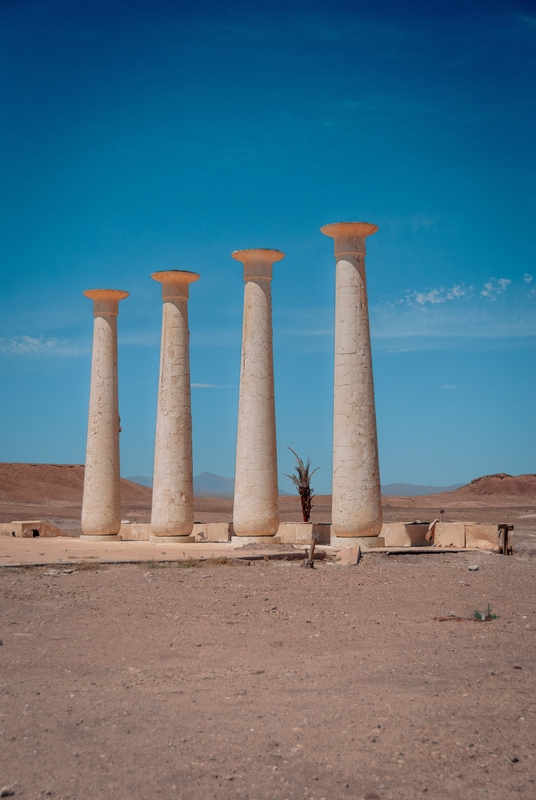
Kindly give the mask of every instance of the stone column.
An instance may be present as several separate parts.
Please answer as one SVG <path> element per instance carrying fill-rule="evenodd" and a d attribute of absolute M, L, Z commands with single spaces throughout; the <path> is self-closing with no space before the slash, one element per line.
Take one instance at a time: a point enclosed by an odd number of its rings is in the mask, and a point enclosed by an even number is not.
<path fill-rule="evenodd" d="M 334 378 L 333 471 L 332 506 L 332 530 L 336 537 L 375 537 L 381 532 L 382 518 L 380 480 L 368 310 L 365 269 L 366 237 L 376 232 L 377 226 L 367 223 L 334 223 L 321 228 L 322 233 L 334 238 L 336 263 L 335 357 Z"/>
<path fill-rule="evenodd" d="M 234 499 L 233 522 L 235 535 L 242 537 L 263 537 L 276 535 L 279 524 L 277 463 L 273 365 L 271 292 L 272 264 L 285 256 L 281 251 L 270 249 L 249 249 L 233 252 L 232 257 L 244 264 L 245 287 L 237 442 Z"/>
<path fill-rule="evenodd" d="M 194 517 L 192 449 L 192 434 L 189 351 L 188 308 L 189 284 L 198 280 L 200 276 L 194 272 L 173 270 L 153 273 L 152 278 L 162 284 L 163 310 L 159 382 L 156 429 L 151 527 L 153 537 L 160 541 L 180 541 L 189 537 L 193 529 Z"/>
<path fill-rule="evenodd" d="M 82 538 L 97 541 L 116 540 L 121 526 L 119 437 L 120 425 L 118 405 L 117 352 L 117 318 L 119 301 L 129 296 L 127 291 L 96 289 L 83 292 L 94 302 L 94 328 L 88 428 L 81 525 L 83 533 Z"/>

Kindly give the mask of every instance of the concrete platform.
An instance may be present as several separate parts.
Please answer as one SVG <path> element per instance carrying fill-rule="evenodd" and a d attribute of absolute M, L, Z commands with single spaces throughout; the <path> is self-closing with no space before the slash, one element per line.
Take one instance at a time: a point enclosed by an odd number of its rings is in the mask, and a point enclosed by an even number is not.
<path fill-rule="evenodd" d="M 265 548 L 261 549 L 237 547 L 229 543 L 170 543 L 162 544 L 145 541 L 94 542 L 71 538 L 32 539 L 0 536 L 0 567 L 35 565 L 66 565 L 87 562 L 109 564 L 155 562 L 174 562 L 201 561 L 224 558 L 246 561 L 268 560 L 299 560 L 305 557 L 304 548 L 290 546 L 272 550 Z M 317 552 L 314 557 L 321 559 L 325 557 L 325 552 Z"/>

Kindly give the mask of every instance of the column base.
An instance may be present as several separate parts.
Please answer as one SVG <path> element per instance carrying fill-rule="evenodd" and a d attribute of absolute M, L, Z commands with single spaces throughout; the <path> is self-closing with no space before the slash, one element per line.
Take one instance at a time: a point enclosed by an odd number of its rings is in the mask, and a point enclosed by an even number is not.
<path fill-rule="evenodd" d="M 385 546 L 385 537 L 381 536 L 367 537 L 339 537 L 332 535 L 330 543 L 331 547 L 346 548 L 354 547 L 359 545 L 362 550 L 366 550 L 373 549 Z"/>
<path fill-rule="evenodd" d="M 231 538 L 231 544 L 238 546 L 250 544 L 281 544 L 281 537 L 277 536 L 239 536 L 233 535 Z"/>
<path fill-rule="evenodd" d="M 162 543 L 161 544 L 167 543 L 165 544 L 171 543 L 182 544 L 191 542 L 195 542 L 195 536 L 191 535 L 183 536 L 163 536 L 155 535 L 151 533 L 149 536 L 149 541 L 154 544 Z"/>
<path fill-rule="evenodd" d="M 122 541 L 121 536 L 118 534 L 98 535 L 96 534 L 81 534 L 80 540 L 84 541 L 99 542 L 109 542 L 111 541 L 118 542 Z"/>

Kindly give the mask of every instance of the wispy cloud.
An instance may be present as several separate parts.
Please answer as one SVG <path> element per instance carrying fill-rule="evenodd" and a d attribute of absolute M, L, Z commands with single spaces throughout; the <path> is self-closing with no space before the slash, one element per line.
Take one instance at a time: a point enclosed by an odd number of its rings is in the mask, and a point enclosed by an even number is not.
<path fill-rule="evenodd" d="M 65 340 L 50 337 L 46 338 L 42 336 L 37 337 L 25 335 L 11 337 L 0 337 L 0 352 L 11 355 L 26 355 L 30 354 L 58 356 L 61 357 L 78 357 L 84 355 L 89 352 L 89 348 L 78 345 Z"/>
<path fill-rule="evenodd" d="M 373 303 L 370 308 L 371 330 L 373 339 L 389 342 L 390 346 L 385 348 L 388 352 L 404 352 L 409 349 L 436 347 L 439 339 L 444 339 L 443 344 L 459 342 L 463 339 L 495 340 L 520 338 L 533 340 L 536 336 L 536 316 L 534 307 L 535 287 L 526 292 L 526 287 L 533 287 L 532 276 L 527 274 L 522 280 L 515 281 L 504 278 L 492 278 L 479 289 L 462 285 L 421 290 L 407 290 L 403 295 L 382 305 Z M 401 347 L 399 339 L 406 340 L 407 344 Z"/>
<path fill-rule="evenodd" d="M 487 298 L 494 300 L 499 296 L 505 292 L 508 287 L 512 282 L 510 279 L 500 278 L 499 279 L 491 278 L 488 282 L 484 284 L 484 288 L 480 291 L 480 297 Z"/>
<path fill-rule="evenodd" d="M 444 287 L 431 289 L 426 291 L 419 291 L 407 292 L 406 299 L 410 305 L 415 304 L 422 306 L 429 304 L 434 305 L 445 303 L 445 302 L 471 296 L 473 290 L 473 286 L 467 287 L 462 284 L 453 286 L 450 290 Z"/>
<path fill-rule="evenodd" d="M 533 282 L 534 279 L 532 275 L 528 273 L 525 273 L 523 277 L 524 281 L 529 284 Z"/>
<path fill-rule="evenodd" d="M 457 390 L 463 387 L 461 385 L 449 384 L 443 384 L 440 389 L 451 390 Z"/>

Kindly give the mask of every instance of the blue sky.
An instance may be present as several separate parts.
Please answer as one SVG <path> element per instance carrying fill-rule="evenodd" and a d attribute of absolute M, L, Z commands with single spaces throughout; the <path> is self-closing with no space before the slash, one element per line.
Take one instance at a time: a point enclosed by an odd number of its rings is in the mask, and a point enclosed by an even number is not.
<path fill-rule="evenodd" d="M 244 247 L 274 247 L 287 254 L 274 268 L 273 292 L 275 376 L 280 473 L 292 471 L 293 459 L 286 446 L 313 460 L 317 492 L 330 491 L 333 364 L 334 265 L 332 241 L 319 234 L 320 225 L 343 220 L 365 220 L 380 226 L 368 243 L 367 267 L 382 481 L 446 485 L 494 472 L 535 472 L 536 322 L 535 125 L 536 13 L 532 2 L 311 2 L 277 3 L 84 0 L 8 0 L 0 5 L 0 49 L 2 105 L 0 356 L 0 460 L 79 463 L 84 461 L 92 328 L 91 304 L 81 292 L 99 286 L 130 291 L 119 315 L 119 349 L 122 475 L 152 474 L 161 313 L 160 287 L 149 276 L 158 269 L 192 269 L 202 276 L 190 292 L 191 360 L 195 474 L 206 471 L 233 477 L 243 288 L 241 268 L 229 253 Z M 290 482 L 281 475 L 280 488 L 290 490 Z"/>

